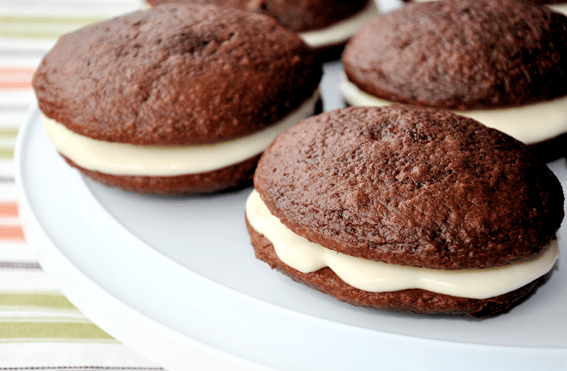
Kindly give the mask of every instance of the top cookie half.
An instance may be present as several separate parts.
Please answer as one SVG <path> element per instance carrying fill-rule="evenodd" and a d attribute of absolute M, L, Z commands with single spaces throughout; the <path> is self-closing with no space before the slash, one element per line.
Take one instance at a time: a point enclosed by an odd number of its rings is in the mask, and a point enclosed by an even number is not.
<path fill-rule="evenodd" d="M 194 6 L 183 4 L 168 4 L 99 23 L 61 37 L 53 49 L 44 57 L 33 78 L 33 84 L 42 112 L 76 133 L 98 140 L 145 145 L 169 145 L 213 143 L 243 136 L 274 123 L 291 112 L 314 93 L 322 76 L 321 68 L 312 51 L 294 32 L 285 29 L 269 17 L 233 9 L 223 9 L 211 6 Z"/>
<path fill-rule="evenodd" d="M 254 185 L 271 213 L 293 232 L 325 247 L 348 255 L 400 265 L 444 269 L 486 268 L 505 265 L 535 258 L 553 240 L 563 218 L 563 193 L 559 181 L 549 169 L 535 158 L 525 145 L 498 131 L 488 128 L 473 120 L 444 111 L 414 107 L 354 107 L 328 112 L 309 118 L 280 134 L 262 155 L 254 179 Z"/>

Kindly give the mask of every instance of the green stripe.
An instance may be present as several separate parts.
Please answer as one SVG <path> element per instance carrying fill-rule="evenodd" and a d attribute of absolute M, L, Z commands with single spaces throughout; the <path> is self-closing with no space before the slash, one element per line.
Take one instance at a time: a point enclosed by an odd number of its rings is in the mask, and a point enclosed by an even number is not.
<path fill-rule="evenodd" d="M 19 128 L 17 127 L 3 127 L 5 128 L 0 128 L 0 138 L 15 138 L 17 135 Z"/>
<path fill-rule="evenodd" d="M 51 24 L 14 23 L 9 23 L 1 24 L 0 20 L 0 37 L 15 38 L 38 38 L 42 39 L 49 38 L 57 38 L 64 34 L 72 32 L 88 24 L 85 23 Z"/>
<path fill-rule="evenodd" d="M 12 148 L 0 148 L 0 159 L 12 159 L 14 156 L 14 149 Z"/>
<path fill-rule="evenodd" d="M 85 340 L 98 340 L 103 339 L 108 340 L 112 340 L 113 338 L 94 324 L 90 323 L 47 322 L 10 322 L 0 323 L 0 340 L 15 339 L 55 339 L 60 340 L 65 339 L 76 340 L 80 339 Z"/>
<path fill-rule="evenodd" d="M 64 295 L 29 294 L 0 294 L 0 306 L 32 307 L 44 307 L 52 309 L 56 309 L 77 310 L 68 300 Z"/>
<path fill-rule="evenodd" d="M 0 17 L 0 24 L 16 23 L 51 24 L 63 24 L 67 23 L 82 24 L 88 24 L 98 22 L 108 18 L 106 17 L 78 16 L 61 16 L 51 15 L 47 16 L 19 15 L 5 15 Z"/>

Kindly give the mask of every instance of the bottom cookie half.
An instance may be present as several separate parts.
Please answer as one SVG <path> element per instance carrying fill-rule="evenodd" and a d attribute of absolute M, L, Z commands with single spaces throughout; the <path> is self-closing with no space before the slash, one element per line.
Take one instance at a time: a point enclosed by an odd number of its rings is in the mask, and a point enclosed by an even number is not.
<path fill-rule="evenodd" d="M 487 299 L 474 299 L 445 295 L 419 289 L 412 289 L 389 292 L 368 292 L 353 287 L 345 283 L 329 268 L 324 268 L 312 273 L 302 273 L 285 264 L 279 259 L 271 242 L 261 234 L 254 230 L 246 219 L 247 226 L 255 252 L 257 258 L 269 264 L 272 269 L 276 269 L 290 277 L 294 280 L 332 296 L 339 300 L 353 305 L 400 312 L 408 312 L 420 314 L 438 314 L 467 315 L 478 318 L 490 317 L 505 312 L 523 300 L 537 287 L 547 279 L 546 275 L 512 292 Z"/>
<path fill-rule="evenodd" d="M 82 168 L 69 159 L 64 156 L 63 157 L 70 165 L 76 168 L 91 179 L 112 187 L 118 187 L 128 191 L 150 194 L 177 195 L 196 193 L 209 193 L 241 186 L 249 183 L 250 185 L 260 154 L 240 163 L 209 172 L 171 176 L 136 176 L 107 174 Z"/>

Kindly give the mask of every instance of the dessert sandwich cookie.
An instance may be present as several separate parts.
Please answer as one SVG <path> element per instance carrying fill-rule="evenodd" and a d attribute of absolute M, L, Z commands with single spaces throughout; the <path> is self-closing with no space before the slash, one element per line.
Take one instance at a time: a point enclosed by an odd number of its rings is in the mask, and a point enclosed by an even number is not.
<path fill-rule="evenodd" d="M 563 219 L 563 191 L 557 178 L 524 144 L 503 133 L 447 111 L 418 107 L 393 105 L 385 107 L 349 107 L 328 112 L 309 118 L 280 134 L 262 155 L 254 177 L 255 189 L 247 199 L 246 222 L 256 257 L 296 280 L 353 305 L 419 313 L 467 314 L 482 317 L 501 313 L 523 299 L 548 277 L 559 255 L 556 233 Z"/>
<path fill-rule="evenodd" d="M 344 74 L 340 89 L 346 103 L 353 106 L 364 105 L 378 106 L 397 103 L 448 109 L 502 131 L 528 145 L 546 162 L 561 157 L 567 147 L 567 46 L 567 17 L 536 4 L 515 0 L 451 0 L 413 3 L 386 14 L 378 15 L 362 27 L 350 40 L 343 53 Z"/>
<path fill-rule="evenodd" d="M 281 25 L 298 33 L 306 43 L 315 49 L 321 60 L 326 61 L 338 59 L 346 42 L 358 28 L 378 12 L 374 0 L 307 0 L 303 1 L 293 0 L 202 0 L 146 0 L 152 7 L 163 3 L 180 2 L 196 4 L 211 4 L 241 9 L 267 15 L 277 20 Z"/>
<path fill-rule="evenodd" d="M 44 118 L 44 128 L 56 149 L 69 163 L 91 178 L 106 184 L 141 193 L 178 194 L 215 191 L 250 183 L 260 154 L 279 132 L 322 109 L 318 84 L 322 75 L 321 66 L 311 49 L 294 32 L 284 29 L 269 17 L 248 12 L 201 5 L 167 4 L 102 22 L 61 37 L 36 70 L 32 83 Z"/>

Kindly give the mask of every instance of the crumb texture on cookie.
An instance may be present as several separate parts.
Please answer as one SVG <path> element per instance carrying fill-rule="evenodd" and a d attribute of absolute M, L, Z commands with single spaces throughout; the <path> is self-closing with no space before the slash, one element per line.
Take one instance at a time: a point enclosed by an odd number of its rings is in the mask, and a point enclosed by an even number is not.
<path fill-rule="evenodd" d="M 363 9 L 368 2 L 374 0 L 351 0 L 347 1 L 341 0 L 147 0 L 153 6 L 166 3 L 177 3 L 181 2 L 193 4 L 213 4 L 219 6 L 227 6 L 263 14 L 267 15 L 275 19 L 283 26 L 294 31 L 299 32 L 321 29 L 348 17 L 353 15 Z"/>
<path fill-rule="evenodd" d="M 415 3 L 392 12 L 376 16 L 366 24 L 352 37 L 343 54 L 345 71 L 350 81 L 371 95 L 396 102 L 458 110 L 513 106 L 551 99 L 567 94 L 567 18 L 544 7 L 517 0 L 453 0 Z"/>
<path fill-rule="evenodd" d="M 412 107 L 389 106 L 380 108 L 356 107 L 328 112 L 305 120 L 277 137 L 261 158 L 254 179 L 255 186 L 271 213 L 295 233 L 325 247 L 348 255 L 395 264 L 444 269 L 487 268 L 528 260 L 536 256 L 554 239 L 563 217 L 563 193 L 560 183 L 549 169 L 535 158 L 525 145 L 502 133 L 484 126 L 473 120 L 442 111 Z"/>
<path fill-rule="evenodd" d="M 322 71 L 313 52 L 296 34 L 282 27 L 269 17 L 239 10 L 181 4 L 167 4 L 160 7 L 137 12 L 93 25 L 63 36 L 43 59 L 34 76 L 33 82 L 40 108 L 45 115 L 63 124 L 76 133 L 98 140 L 145 145 L 201 144 L 233 139 L 248 134 L 279 120 L 313 94 L 318 85 Z"/>

